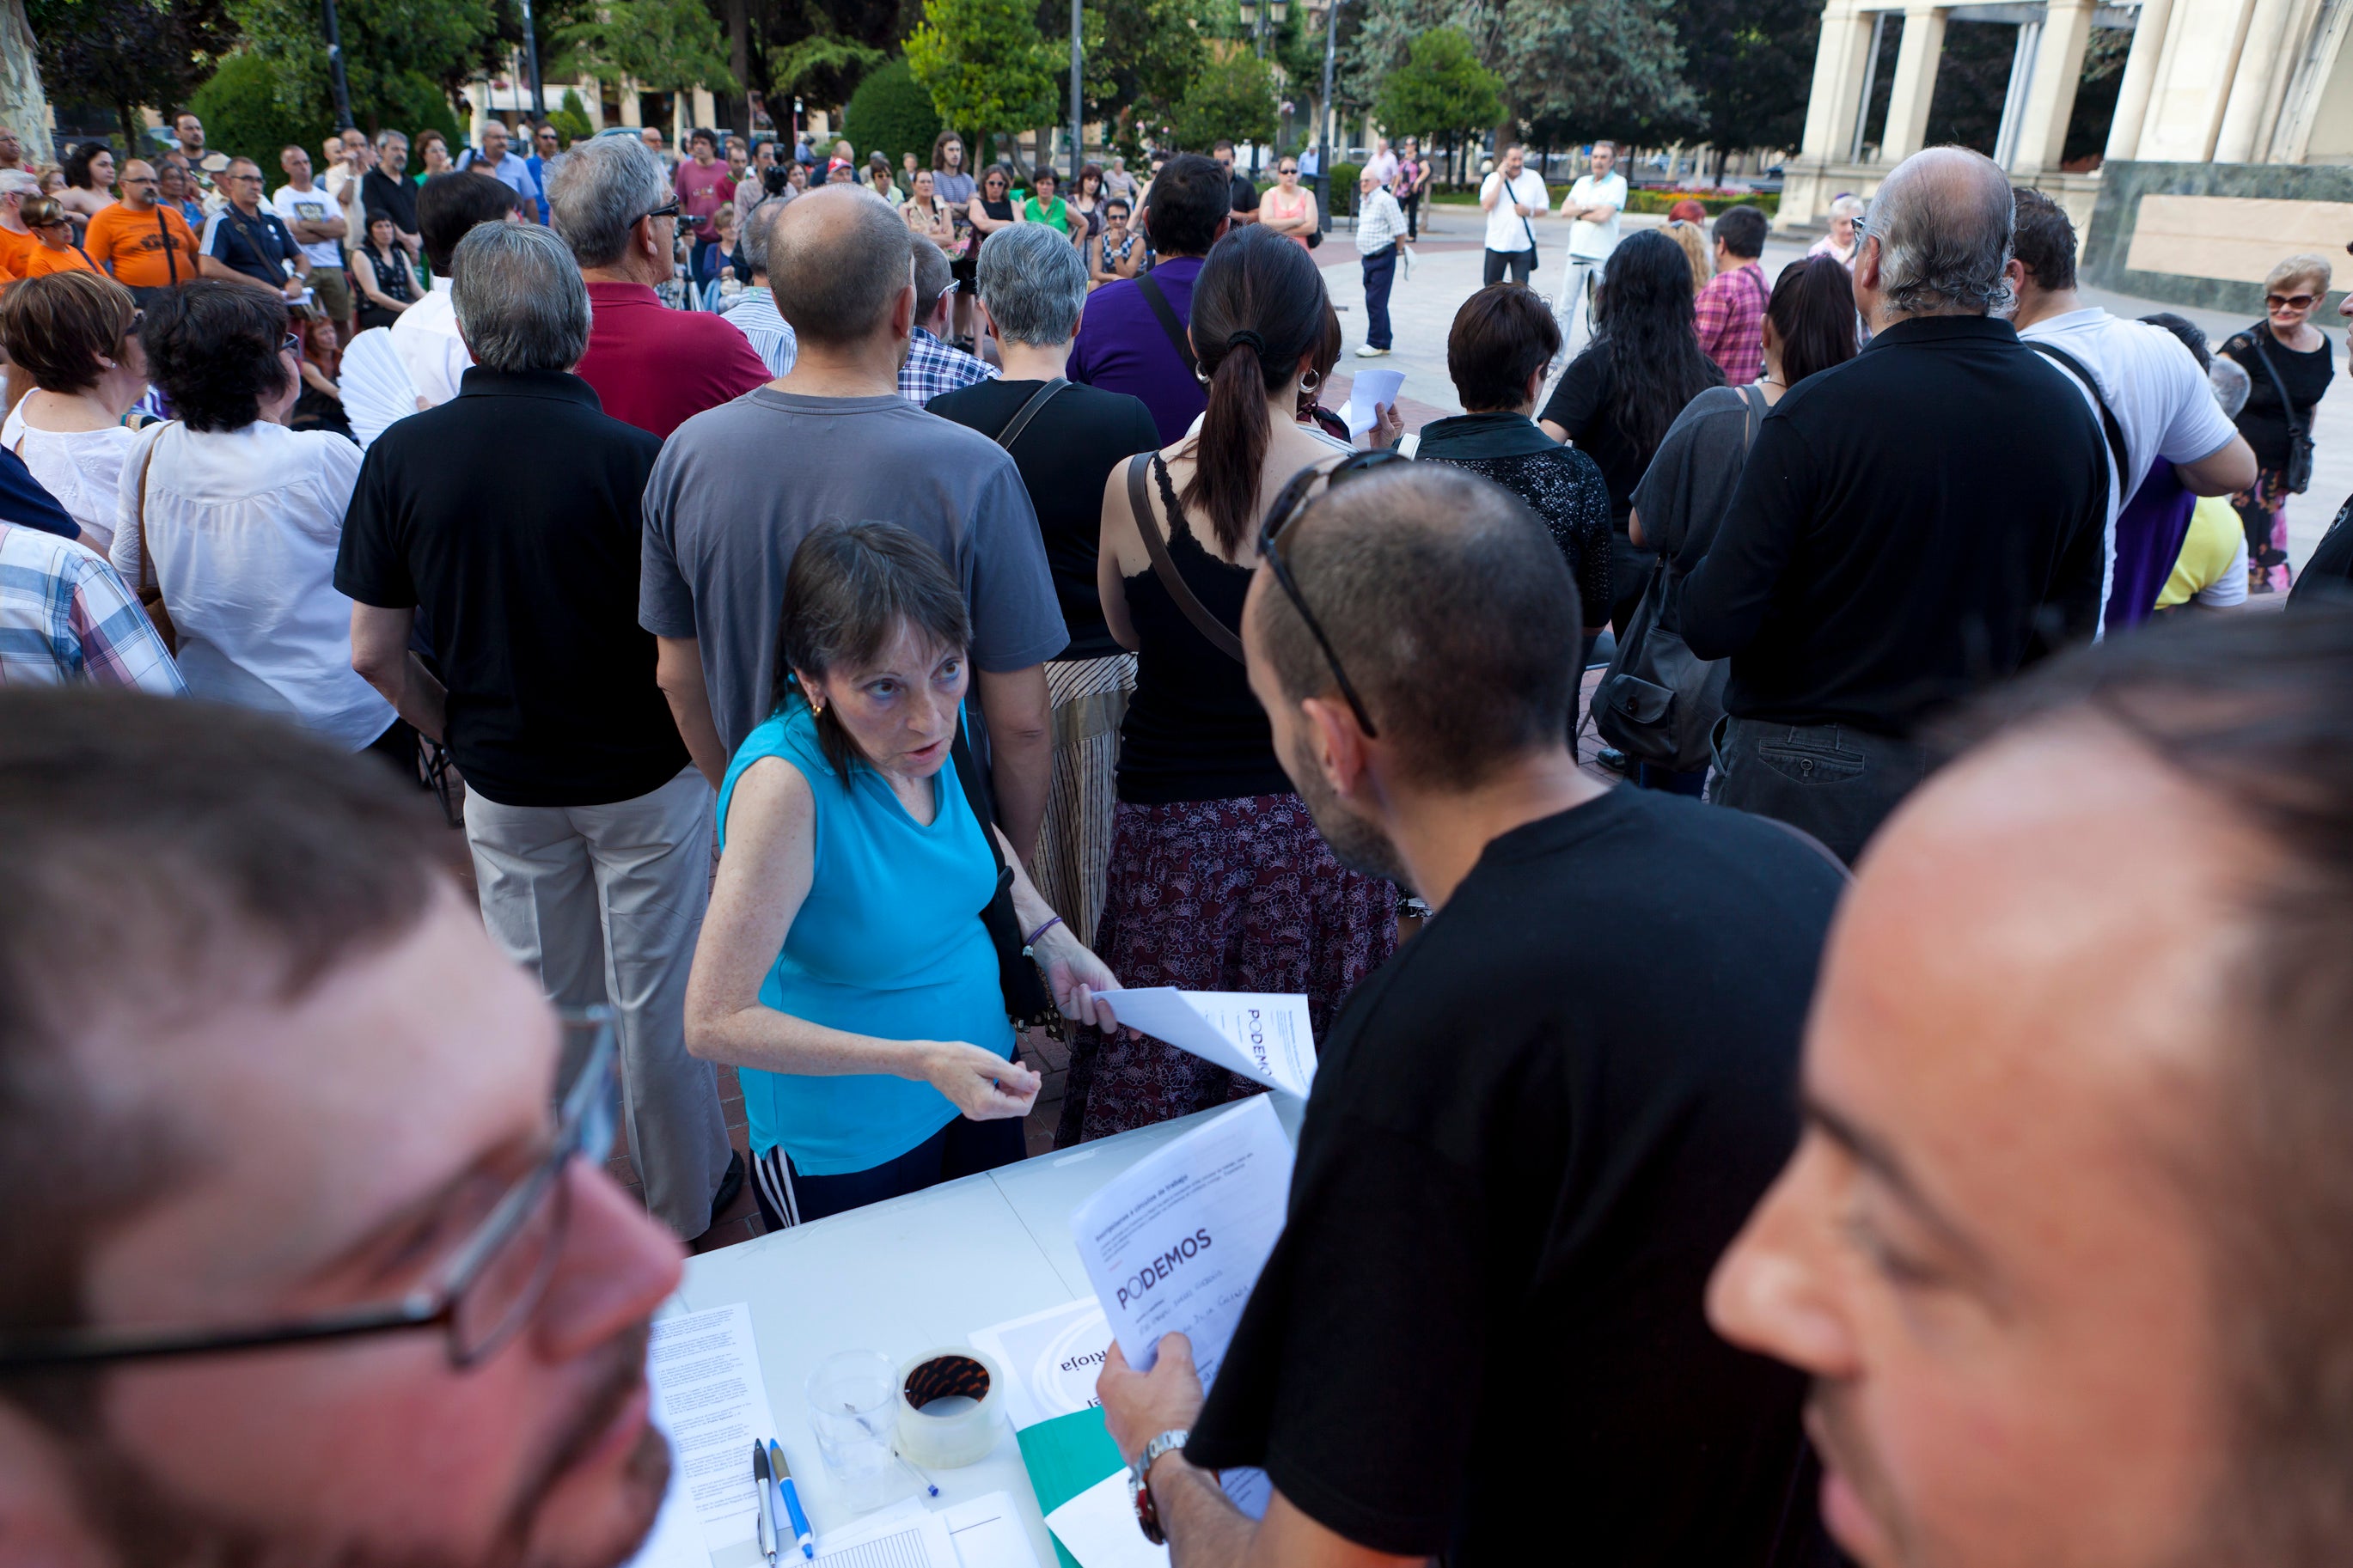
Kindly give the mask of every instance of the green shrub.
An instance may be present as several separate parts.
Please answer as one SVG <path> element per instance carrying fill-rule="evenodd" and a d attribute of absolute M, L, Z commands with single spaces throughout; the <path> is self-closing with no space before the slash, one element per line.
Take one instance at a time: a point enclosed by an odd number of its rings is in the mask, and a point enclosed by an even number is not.
<path fill-rule="evenodd" d="M 410 72 L 391 79 L 372 103 L 353 103 L 354 116 L 363 127 L 374 131 L 387 129 L 398 130 L 409 137 L 412 145 L 426 130 L 439 130 L 452 149 L 464 144 L 463 128 L 440 89 L 420 74 Z M 411 168 L 421 168 L 421 162 L 414 162 Z"/>
<path fill-rule="evenodd" d="M 558 107 L 548 114 L 548 121 L 556 130 L 561 142 L 566 146 L 592 136 L 594 130 L 578 92 L 567 88 Z"/>
<path fill-rule="evenodd" d="M 1626 210 L 1632 213 L 1662 215 L 1680 201 L 1697 200 L 1711 217 L 1733 206 L 1745 205 L 1756 206 L 1769 217 L 1778 213 L 1778 193 L 1762 192 L 1741 195 L 1725 195 L 1678 191 L 1636 190 L 1630 192 Z"/>
<path fill-rule="evenodd" d="M 841 135 L 850 142 L 860 161 L 878 148 L 889 158 L 894 179 L 899 177 L 902 156 L 914 152 L 919 164 L 928 166 L 932 145 L 942 126 L 929 93 L 915 79 L 908 65 L 902 59 L 882 66 L 867 76 L 854 91 L 844 112 Z"/>
<path fill-rule="evenodd" d="M 187 107 L 203 120 L 209 148 L 230 155 L 250 158 L 259 164 L 269 186 L 280 181 L 279 153 L 290 142 L 315 150 L 333 130 L 332 116 L 281 103 L 277 93 L 278 72 L 259 58 L 239 51 L 225 58 L 212 77 L 194 92 Z"/>
<path fill-rule="evenodd" d="M 1328 203 L 1330 215 L 1335 220 L 1353 216 L 1356 212 L 1360 194 L 1359 185 L 1362 165 L 1351 163 L 1335 163 L 1331 172 Z"/>

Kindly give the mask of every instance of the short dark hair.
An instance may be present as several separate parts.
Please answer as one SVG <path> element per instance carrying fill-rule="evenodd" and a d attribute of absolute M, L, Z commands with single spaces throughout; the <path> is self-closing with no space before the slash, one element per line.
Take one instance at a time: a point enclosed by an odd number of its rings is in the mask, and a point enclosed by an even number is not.
<path fill-rule="evenodd" d="M 837 669 L 860 669 L 875 660 L 902 624 L 938 646 L 961 650 L 970 646 L 969 611 L 958 582 L 931 544 L 899 524 L 882 521 L 836 521 L 822 523 L 800 542 L 787 572 L 772 682 L 775 711 L 800 690 L 796 671 L 821 678 Z M 846 789 L 863 754 L 829 707 L 815 718 L 820 747 Z"/>
<path fill-rule="evenodd" d="M 1525 399 L 1529 377 L 1559 352 L 1563 339 L 1552 310 L 1541 297 L 1524 285 L 1501 281 L 1473 293 L 1460 308 L 1450 331 L 1447 344 L 1447 367 L 1466 413 L 1516 409 Z"/>
<path fill-rule="evenodd" d="M 1713 232 L 1714 237 L 1723 243 L 1731 255 L 1745 259 L 1753 259 L 1761 256 L 1769 228 L 1769 221 L 1760 208 L 1744 204 L 1725 209 L 1715 218 Z"/>
<path fill-rule="evenodd" d="M 2345 1049 L 2345 1019 L 2353 1013 L 2353 968 L 2344 958 L 2353 930 L 2353 609 L 2325 605 L 2282 615 L 2211 616 L 2143 627 L 2055 658 L 1972 708 L 1942 734 L 1947 745 L 1978 742 L 2029 728 L 2079 728 L 2088 716 L 2111 726 L 2203 793 L 2216 819 L 2250 826 L 2277 848 L 2275 860 L 2246 868 L 2244 936 L 2219 933 L 2217 952 L 2235 954 L 2225 1059 L 2215 1075 L 2220 1104 L 2200 1102 L 2200 1123 L 2221 1130 L 2212 1159 L 2172 1160 L 2204 1225 L 2208 1270 L 2226 1329 L 2220 1340 L 2234 1475 L 2225 1482 L 2234 1537 L 2253 1563 L 2312 1563 L 2335 1561 L 2353 1531 L 2353 1381 L 2337 1374 L 2353 1355 L 2353 1053 Z"/>
<path fill-rule="evenodd" d="M 815 192 L 789 205 L 770 235 L 769 279 L 776 308 L 801 339 L 826 345 L 855 343 L 876 332 L 909 278 L 913 237 L 894 209 L 862 194 L 834 216 L 839 197 Z"/>
<path fill-rule="evenodd" d="M 290 318 L 282 300 L 242 283 L 202 279 L 158 293 L 148 310 L 141 335 L 152 381 L 164 389 L 178 416 L 195 431 L 233 431 L 249 426 L 259 417 L 261 398 L 283 393 L 289 374 L 280 356 Z"/>
<path fill-rule="evenodd" d="M 130 290 L 106 275 L 76 269 L 21 280 L 0 296 L 0 342 L 13 362 L 29 372 L 36 386 L 51 393 L 73 395 L 92 389 L 103 373 L 98 359 L 117 356 L 138 310 Z"/>
<path fill-rule="evenodd" d="M 1235 143 L 1229 139 L 1220 138 L 1214 141 L 1212 144 L 1212 153 L 1219 152 L 1232 153 L 1236 151 Z"/>
<path fill-rule="evenodd" d="M 425 181 L 416 200 L 417 230 L 427 258 L 437 276 L 452 276 L 454 254 L 459 241 L 480 224 L 505 221 L 509 214 L 521 210 L 521 197 L 512 188 L 497 180 L 479 177 L 470 171 L 438 174 Z"/>
<path fill-rule="evenodd" d="M 1853 358 L 1859 351 L 1856 310 L 1853 300 L 1852 274 L 1835 258 L 1825 255 L 1802 258 L 1780 272 L 1769 297 L 1767 314 L 1780 342 L 1780 363 L 1785 386 L 1794 386 L 1808 377 Z"/>
<path fill-rule="evenodd" d="M 2076 287 L 2076 238 L 2074 227 L 2063 207 L 2042 192 L 2020 184 L 2013 187 L 2014 216 L 2012 254 L 2037 287 L 2048 291 L 2069 291 Z"/>
<path fill-rule="evenodd" d="M 1317 498 L 1282 537 L 1286 563 L 1377 723 L 1411 777 L 1442 788 L 1472 788 L 1512 758 L 1565 739 L 1578 680 L 1583 615 L 1574 580 L 1548 531 L 1519 499 L 1486 479 L 1449 465 L 1415 462 L 1352 478 Z M 1259 629 L 1280 689 L 1293 702 L 1337 691 L 1330 663 L 1284 593 L 1261 592 Z"/>
<path fill-rule="evenodd" d="M 2175 335 L 2189 350 L 2202 373 L 2211 370 L 2213 357 L 2209 338 L 2202 329 L 2181 315 L 2172 312 L 2158 312 L 2139 318 L 2142 323 L 2158 327 Z"/>
<path fill-rule="evenodd" d="M 384 948 L 425 919 L 441 860 L 435 827 L 388 770 L 259 710 L 95 688 L 46 689 L 0 688 L 0 1177 L 12 1195 L 9 1223 L 0 1228 L 0 1334 L 71 1328 L 85 1320 L 81 1274 L 90 1242 L 154 1194 L 170 1129 L 132 1125 L 75 1058 L 84 1039 L 127 1018 L 132 1034 L 200 1016 L 211 1003 L 253 994 L 256 979 L 279 998 L 298 999 L 352 957 Z M 107 958 L 127 942 L 142 957 L 136 984 L 119 984 Z M 256 290 L 227 282 L 195 282 L 174 293 L 211 288 L 270 303 Z M 4 1380 L 0 1391 L 25 1399 L 37 1384 Z"/>
<path fill-rule="evenodd" d="M 716 152 L 719 140 L 713 131 L 706 128 L 698 127 L 691 130 L 688 139 L 690 150 L 696 142 L 708 142 Z"/>
<path fill-rule="evenodd" d="M 1205 256 L 1217 241 L 1219 226 L 1230 221 L 1231 194 L 1227 175 L 1212 159 L 1195 153 L 1181 153 L 1166 162 L 1153 181 L 1145 221 L 1155 250 L 1163 257 Z"/>
<path fill-rule="evenodd" d="M 1103 205 L 1106 215 L 1114 205 L 1124 213 L 1132 213 L 1133 209 L 1129 201 L 1124 197 L 1113 195 L 1106 197 Z"/>

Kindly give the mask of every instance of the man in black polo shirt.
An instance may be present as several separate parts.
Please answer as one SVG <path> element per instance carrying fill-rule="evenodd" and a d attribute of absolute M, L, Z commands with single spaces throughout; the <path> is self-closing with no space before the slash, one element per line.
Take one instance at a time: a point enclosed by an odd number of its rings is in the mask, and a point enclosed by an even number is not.
<path fill-rule="evenodd" d="M 1910 738 L 1923 718 L 2097 626 L 2103 585 L 2109 458 L 2102 431 L 2077 385 L 1989 311 L 2007 304 L 2014 197 L 2000 167 L 1978 153 L 1945 146 L 1907 158 L 1881 185 L 1859 237 L 1852 269 L 1855 300 L 1875 334 L 1862 354 L 1789 390 L 1762 422 L 1738 487 L 1706 555 L 1682 586 L 1681 630 L 1694 655 L 1731 660 L 1713 802 L 1775 816 L 1811 833 L 1850 863 L 1895 805 L 1926 775 L 1927 752 Z"/>
<path fill-rule="evenodd" d="M 560 1003 L 613 1006 L 624 1064 L 628 1142 L 649 1210 L 684 1239 L 700 1236 L 739 1186 L 711 1065 L 688 1056 L 682 1035 L 683 993 L 707 896 L 713 794 L 691 762 L 655 678 L 655 643 L 637 624 L 642 491 L 661 444 L 649 434 L 603 415 L 596 393 L 569 371 L 586 350 L 591 308 L 578 270 L 564 243 L 543 226 L 491 223 L 475 227 L 455 249 L 457 325 L 474 358 L 456 399 L 394 423 L 368 449 L 343 531 L 335 585 L 353 600 L 353 665 L 420 731 L 444 740 L 467 783 L 465 821 L 484 922 L 493 938 Z M 429 671 L 408 647 L 421 611 L 438 668 Z M 517 450 L 558 455 L 556 461 L 515 464 Z"/>
<path fill-rule="evenodd" d="M 1278 755 L 1342 860 L 1417 889 L 1437 913 L 1352 996 L 1326 1040 L 1301 1133 L 1285 1230 L 1253 1291 L 1206 1406 L 1182 1336 L 1165 1338 L 1152 1373 L 1137 1374 L 1113 1347 L 1098 1385 L 1112 1434 L 1144 1479 L 1179 1564 L 1581 1562 L 1774 1568 L 1826 1562 L 1794 1377 L 1715 1337 L 1703 1318 L 1708 1272 L 1795 1143 L 1798 1040 L 1841 873 L 1820 851 L 1770 823 L 1581 774 L 1566 743 L 1582 626 L 1576 587 L 1547 532 L 1514 497 L 1462 470 L 1417 463 L 1345 480 L 1275 540 L 1242 616 L 1250 680 L 1270 716 Z M 1257 1524 L 1228 1502 L 1211 1470 L 1247 1464 L 1267 1469 L 1276 1495 Z"/>
<path fill-rule="evenodd" d="M 201 237 L 199 265 L 204 277 L 256 285 L 289 300 L 299 299 L 307 288 L 311 264 L 278 215 L 266 205 L 263 174 L 251 159 L 237 158 L 219 174 L 218 187 L 227 199 L 226 205 L 210 216 Z"/>
<path fill-rule="evenodd" d="M 1227 176 L 1230 194 L 1231 223 L 1238 226 L 1257 222 L 1261 195 L 1253 181 L 1236 170 L 1237 154 L 1231 141 L 1220 140 L 1214 144 L 1213 155 Z"/>

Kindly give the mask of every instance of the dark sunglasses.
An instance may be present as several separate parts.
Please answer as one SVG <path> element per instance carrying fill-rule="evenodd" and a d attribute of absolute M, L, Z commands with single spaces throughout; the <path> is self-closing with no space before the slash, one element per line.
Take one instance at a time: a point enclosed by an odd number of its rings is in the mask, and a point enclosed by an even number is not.
<path fill-rule="evenodd" d="M 526 1172 L 487 1199 L 479 1218 L 426 1275 L 426 1280 L 396 1300 L 358 1304 L 304 1318 L 251 1326 L 174 1329 L 77 1327 L 0 1341 L 0 1369 L 85 1365 L 251 1350 L 427 1328 L 441 1329 L 450 1365 L 462 1372 L 493 1355 L 532 1317 L 556 1269 L 567 1229 L 571 1184 L 565 1170 L 576 1158 L 600 1163 L 609 1155 L 618 1122 L 617 1043 L 608 1008 L 565 1009 L 566 1060 L 579 1047 L 579 1068 L 557 1103 L 554 1129 Z"/>
<path fill-rule="evenodd" d="M 1288 165 L 1278 169 L 1277 174 L 1286 175 L 1296 175 L 1299 172 L 1296 165 Z"/>
<path fill-rule="evenodd" d="M 1350 453 L 1327 469 L 1313 464 L 1293 476 L 1276 497 L 1260 531 L 1257 549 L 1325 658 L 1342 694 L 1367 740 L 1378 738 L 1378 731 L 1360 696 L 1346 673 L 1333 643 L 1307 605 L 1280 547 L 1281 538 L 1304 510 L 1317 479 L 1324 479 L 1326 492 L 1345 479 L 1392 464 L 1410 461 L 1401 452 L 1379 449 Z"/>
<path fill-rule="evenodd" d="M 2275 311 L 2283 309 L 2307 310 L 2315 304 L 2316 296 L 2307 293 L 2301 293 L 2291 296 L 2271 293 L 2266 296 L 2267 310 Z"/>

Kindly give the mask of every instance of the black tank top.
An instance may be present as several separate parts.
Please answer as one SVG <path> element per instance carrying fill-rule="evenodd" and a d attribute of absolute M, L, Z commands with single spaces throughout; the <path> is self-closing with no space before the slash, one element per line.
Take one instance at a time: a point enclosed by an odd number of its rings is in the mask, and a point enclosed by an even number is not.
<path fill-rule="evenodd" d="M 1208 642 L 1185 616 L 1155 570 L 1124 577 L 1131 621 L 1140 641 L 1136 686 L 1124 721 L 1117 774 L 1117 798 L 1134 805 L 1157 805 L 1290 793 L 1293 786 L 1275 758 L 1268 720 L 1248 685 L 1244 667 Z M 1212 556 L 1197 540 L 1185 519 L 1165 466 L 1156 456 L 1151 464 L 1160 492 L 1170 558 L 1187 586 L 1219 622 L 1238 629 L 1251 572 Z"/>

